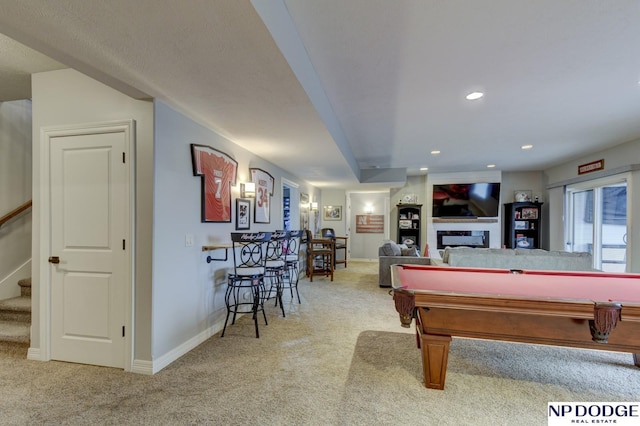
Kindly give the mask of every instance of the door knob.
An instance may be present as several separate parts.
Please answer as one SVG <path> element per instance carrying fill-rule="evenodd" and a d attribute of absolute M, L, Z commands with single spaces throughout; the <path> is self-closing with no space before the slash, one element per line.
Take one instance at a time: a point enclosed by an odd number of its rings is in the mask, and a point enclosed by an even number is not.
<path fill-rule="evenodd" d="M 55 264 L 59 264 L 60 262 L 60 258 L 57 256 L 52 256 L 48 258 L 49 263 Z"/>

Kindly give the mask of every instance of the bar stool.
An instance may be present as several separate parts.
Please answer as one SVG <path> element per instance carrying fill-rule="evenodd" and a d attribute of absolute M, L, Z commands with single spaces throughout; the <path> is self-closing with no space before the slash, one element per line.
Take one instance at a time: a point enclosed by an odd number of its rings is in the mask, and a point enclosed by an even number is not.
<path fill-rule="evenodd" d="M 264 279 L 266 267 L 265 245 L 271 238 L 271 232 L 260 232 L 258 233 L 231 233 L 231 239 L 233 244 L 234 272 L 228 274 L 228 284 L 225 295 L 225 301 L 227 313 L 221 337 L 224 337 L 229 317 L 233 312 L 232 326 L 235 322 L 237 314 L 252 313 L 255 326 L 256 338 L 259 338 L 258 317 L 258 312 L 262 311 L 266 326 L 268 325 L 262 296 L 264 292 Z M 249 292 L 251 296 L 249 302 L 244 297 Z"/>
<path fill-rule="evenodd" d="M 283 291 L 289 288 L 292 300 L 296 299 L 293 292 L 295 288 L 296 295 L 298 299 L 298 303 L 301 303 L 298 290 L 299 272 L 299 255 L 300 243 L 303 232 L 302 230 L 293 230 L 287 232 L 287 237 L 284 248 L 286 265 L 285 266 L 285 274 L 283 284 Z"/>
<path fill-rule="evenodd" d="M 329 276 L 332 282 L 333 280 L 334 265 L 333 263 L 335 250 L 334 249 L 334 241 L 328 238 L 316 239 L 312 238 L 311 231 L 309 230 L 305 230 L 307 237 L 307 275 L 309 276 L 310 282 L 313 282 L 313 277 L 316 275 Z"/>
<path fill-rule="evenodd" d="M 348 237 L 344 236 L 336 236 L 333 228 L 322 228 L 321 231 L 322 238 L 329 238 L 333 240 L 334 244 L 334 270 L 337 263 L 338 264 L 344 264 L 346 269 L 348 260 L 347 257 L 348 252 L 347 247 Z M 344 251 L 344 256 L 342 260 L 338 260 L 337 255 L 337 251 L 342 250 Z"/>
<path fill-rule="evenodd" d="M 265 288 L 263 298 L 268 300 L 274 297 L 276 298 L 275 306 L 280 305 L 283 317 L 286 317 L 282 300 L 282 291 L 284 283 L 284 276 L 286 265 L 284 246 L 287 236 L 287 231 L 277 231 L 271 234 L 271 237 L 267 244 L 265 259 Z M 268 290 L 267 287 L 267 280 L 268 282 Z"/>

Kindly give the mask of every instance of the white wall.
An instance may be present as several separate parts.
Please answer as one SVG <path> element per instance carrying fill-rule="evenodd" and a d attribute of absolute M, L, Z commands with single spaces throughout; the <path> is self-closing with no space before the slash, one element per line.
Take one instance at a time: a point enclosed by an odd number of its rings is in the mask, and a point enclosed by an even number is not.
<path fill-rule="evenodd" d="M 32 124 L 31 101 L 26 100 L 7 102 L 0 102 L 0 216 L 3 216 L 31 199 L 32 189 L 32 133 L 31 128 Z M 29 271 L 24 268 L 24 272 L 18 269 L 31 258 L 31 233 L 32 215 L 30 209 L 11 220 L 0 228 L 0 299 L 16 296 L 19 292 L 18 279 L 31 275 Z"/>
<path fill-rule="evenodd" d="M 427 175 L 427 191 L 425 205 L 430 207 L 426 209 L 427 239 L 430 248 L 431 256 L 436 258 L 440 257 L 437 247 L 437 231 L 451 230 L 470 231 L 489 231 L 489 246 L 492 248 L 498 248 L 502 246 L 502 228 L 501 224 L 502 210 L 494 222 L 484 222 L 472 220 L 466 220 L 462 222 L 455 221 L 440 223 L 433 223 L 431 207 L 433 202 L 432 199 L 432 185 L 458 183 L 491 182 L 501 182 L 501 171 L 492 171 L 490 172 L 441 173 L 436 174 L 434 173 Z"/>
<path fill-rule="evenodd" d="M 224 297 L 227 273 L 232 264 L 232 254 L 229 250 L 229 260 L 207 263 L 205 258 L 224 256 L 223 252 L 202 252 L 202 246 L 230 241 L 230 233 L 235 231 L 235 223 L 201 223 L 201 178 L 193 175 L 190 143 L 210 146 L 229 155 L 238 162 L 238 184 L 231 188 L 232 199 L 232 217 L 235 217 L 235 198 L 239 196 L 239 183 L 249 180 L 249 167 L 258 167 L 270 173 L 274 178 L 274 193 L 271 199 L 270 224 L 254 224 L 252 199 L 251 232 L 282 229 L 282 177 L 299 185 L 298 190 L 314 196 L 317 190 L 306 183 L 177 112 L 162 102 L 155 101 L 155 157 L 153 243 L 153 358 L 163 364 L 172 360 L 182 347 L 186 350 L 222 329 L 226 312 Z M 185 236 L 194 235 L 195 243 L 190 247 L 185 247 Z"/>
<path fill-rule="evenodd" d="M 349 207 L 347 203 L 346 191 L 337 189 L 323 189 L 321 192 L 321 198 L 319 201 L 319 212 L 320 228 L 333 228 L 336 234 L 340 236 L 350 236 L 346 225 Z M 342 219 L 338 221 L 334 220 L 324 220 L 323 218 L 324 206 L 342 206 Z"/>
<path fill-rule="evenodd" d="M 135 323 L 134 357 L 136 361 L 151 361 L 155 371 L 190 349 L 204 336 L 217 332 L 222 326 L 224 304 L 221 296 L 229 263 L 205 263 L 206 256 L 220 254 L 202 252 L 201 246 L 229 240 L 229 233 L 235 228 L 232 223 L 217 224 L 200 222 L 200 177 L 193 177 L 190 150 L 191 142 L 208 145 L 228 153 L 238 161 L 238 182 L 248 179 L 249 167 L 260 167 L 275 177 L 270 224 L 251 224 L 251 231 L 278 229 L 282 227 L 282 177 L 299 185 L 298 191 L 318 197 L 319 191 L 306 182 L 302 182 L 159 102 L 134 100 L 73 70 L 62 70 L 32 75 L 33 106 L 33 164 L 40 164 L 39 136 L 42 127 L 128 119 L 136 120 L 136 235 L 134 319 Z M 39 189 L 40 175 L 37 167 L 33 175 L 34 208 L 33 245 L 33 301 L 32 350 L 37 349 L 40 339 L 39 282 L 40 268 L 49 266 L 46 260 L 40 258 L 40 234 L 49 230 L 40 229 Z M 192 247 L 185 247 L 185 234 L 194 234 L 195 242 Z M 232 190 L 234 198 L 238 195 L 238 186 Z"/>
<path fill-rule="evenodd" d="M 152 291 L 151 268 L 151 225 L 153 221 L 152 201 L 153 185 L 153 104 L 148 101 L 135 100 L 96 81 L 74 70 L 67 69 L 56 71 L 34 74 L 32 78 L 33 122 L 33 196 L 32 291 L 32 323 L 31 350 L 39 347 L 40 337 L 40 314 L 38 308 L 40 304 L 40 269 L 50 267 L 46 259 L 40 259 L 40 234 L 49 232 L 49 229 L 40 229 L 40 217 L 45 213 L 40 210 L 40 129 L 45 126 L 55 126 L 128 119 L 134 119 L 136 123 L 136 215 L 135 294 L 134 315 L 135 325 L 134 359 L 139 360 L 151 360 L 151 299 Z"/>
<path fill-rule="evenodd" d="M 378 260 L 378 249 L 382 244 L 384 240 L 389 238 L 391 223 L 389 219 L 389 196 L 387 192 L 352 192 L 348 194 L 348 202 L 351 207 L 349 220 L 350 228 L 348 244 L 350 255 L 350 259 L 367 260 Z M 365 215 L 369 213 L 364 209 L 368 206 L 371 207 L 373 215 L 383 215 L 385 220 L 383 233 L 356 233 L 356 215 Z"/>
<path fill-rule="evenodd" d="M 588 155 L 577 158 L 544 171 L 549 195 L 549 221 L 553 223 L 562 223 L 564 208 L 564 186 L 571 183 L 582 182 L 593 180 L 616 173 L 630 173 L 631 177 L 628 183 L 628 191 L 629 197 L 627 222 L 628 226 L 628 236 L 627 243 L 628 247 L 627 268 L 628 272 L 640 272 L 640 229 L 636 224 L 640 223 L 640 197 L 637 192 L 640 187 L 640 140 L 636 140 Z M 605 170 L 581 175 L 578 174 L 578 166 L 600 159 L 604 159 Z M 564 232 L 560 236 L 557 228 L 550 234 L 550 249 L 565 250 L 564 241 Z"/>
<path fill-rule="evenodd" d="M 426 205 L 428 196 L 431 197 L 427 193 L 432 191 L 427 189 L 427 175 L 422 175 L 418 176 L 409 176 L 405 185 L 401 188 L 394 188 L 390 189 L 390 202 L 391 206 L 390 211 L 390 239 L 399 243 L 397 228 L 398 212 L 397 205 L 401 202 L 406 204 L 405 196 L 409 195 L 413 195 L 417 196 L 417 200 L 416 204 L 422 204 L 421 217 L 420 241 L 421 245 L 420 250 L 423 251 L 428 234 L 427 217 L 427 210 L 431 215 L 431 204 Z"/>

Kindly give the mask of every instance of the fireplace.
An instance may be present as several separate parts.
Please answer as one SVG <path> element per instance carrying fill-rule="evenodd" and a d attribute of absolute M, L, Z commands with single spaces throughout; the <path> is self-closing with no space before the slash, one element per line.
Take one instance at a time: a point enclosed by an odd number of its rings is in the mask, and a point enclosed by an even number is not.
<path fill-rule="evenodd" d="M 462 246 L 480 248 L 486 248 L 490 247 L 489 242 L 489 231 L 461 231 L 437 231 L 437 249 L 443 249 L 447 247 L 457 247 Z"/>

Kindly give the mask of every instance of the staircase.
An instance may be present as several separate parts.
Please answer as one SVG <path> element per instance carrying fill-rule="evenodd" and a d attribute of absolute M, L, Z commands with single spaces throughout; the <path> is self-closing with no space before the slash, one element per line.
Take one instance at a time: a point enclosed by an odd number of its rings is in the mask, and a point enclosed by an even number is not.
<path fill-rule="evenodd" d="M 31 278 L 24 278 L 17 283 L 21 288 L 21 296 L 3 300 L 0 300 L 0 342 L 7 342 L 28 345 L 30 341 L 31 311 Z"/>

